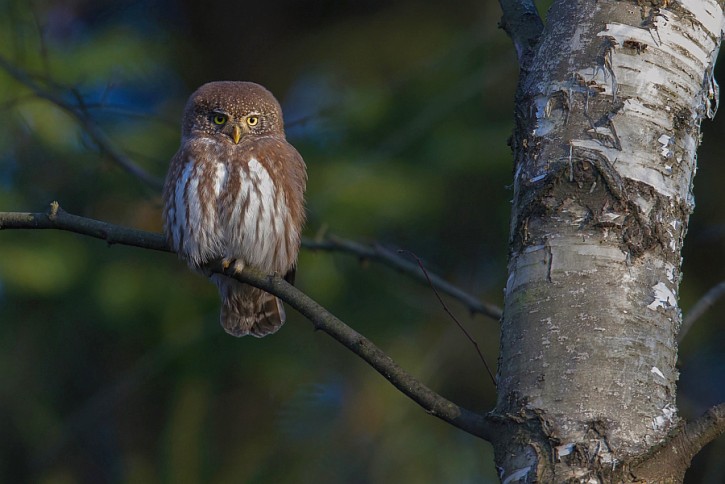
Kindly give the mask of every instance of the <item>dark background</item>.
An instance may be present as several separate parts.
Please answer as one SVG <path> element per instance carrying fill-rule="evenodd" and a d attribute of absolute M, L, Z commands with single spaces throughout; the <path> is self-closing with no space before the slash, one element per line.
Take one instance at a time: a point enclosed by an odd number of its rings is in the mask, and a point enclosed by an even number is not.
<path fill-rule="evenodd" d="M 179 122 L 186 97 L 200 84 L 214 80 L 253 80 L 270 88 L 284 106 L 288 137 L 309 164 L 307 237 L 327 233 L 415 252 L 431 271 L 489 302 L 500 304 L 505 283 L 512 160 L 506 142 L 512 128 L 513 94 L 518 73 L 512 44 L 497 26 L 500 13 L 496 2 L 380 1 L 177 2 L 0 0 L 0 55 L 41 78 L 76 90 L 113 141 L 148 171 L 162 178 L 179 141 Z M 119 246 L 58 231 L 4 231 L 0 233 L 0 478 L 2 482 L 496 482 L 491 446 L 427 415 L 356 357 L 290 309 L 288 323 L 277 335 L 263 339 L 228 337 L 218 325 L 219 300 L 213 285 L 191 272 L 172 255 Z M 475 351 L 444 312 L 429 289 L 385 267 L 342 254 L 302 252 L 296 284 L 354 328 L 371 338 L 399 363 L 438 392 L 473 411 L 487 411 L 496 402 L 493 389 Z M 0 211 L 43 211 L 55 199 L 69 212 L 142 229 L 160 231 L 160 195 L 104 158 L 71 117 L 0 72 Z M 683 310 L 725 277 L 723 264 L 725 228 L 722 153 L 723 115 L 705 124 L 695 191 L 697 203 L 684 250 Z M 692 417 L 725 398 L 723 301 L 701 318 L 682 344 L 679 406 L 684 417 Z M 448 299 L 448 305 L 476 338 L 489 362 L 496 362 L 498 325 Z M 690 482 L 724 482 L 722 438 L 703 451 L 688 478 Z M 56 91 L 73 100 L 61 86 Z"/>

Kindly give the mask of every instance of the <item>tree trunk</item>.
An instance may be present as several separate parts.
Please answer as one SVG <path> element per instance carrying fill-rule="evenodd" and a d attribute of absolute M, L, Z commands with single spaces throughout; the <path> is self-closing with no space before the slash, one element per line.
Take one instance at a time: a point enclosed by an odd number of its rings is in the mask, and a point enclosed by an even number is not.
<path fill-rule="evenodd" d="M 567 1 L 555 1 L 528 68 L 522 71 L 516 106 L 516 131 L 513 138 L 515 169 L 509 268 L 502 333 L 497 406 L 492 417 L 507 428 L 495 439 L 496 461 L 503 482 L 642 482 L 680 482 L 690 461 L 661 458 L 660 465 L 646 465 L 679 422 L 676 400 L 677 335 L 682 318 L 678 303 L 682 243 L 693 206 L 692 186 L 702 118 L 714 116 L 718 90 L 712 75 L 723 28 L 723 8 L 714 0 L 631 2 L 605 0 Z"/>

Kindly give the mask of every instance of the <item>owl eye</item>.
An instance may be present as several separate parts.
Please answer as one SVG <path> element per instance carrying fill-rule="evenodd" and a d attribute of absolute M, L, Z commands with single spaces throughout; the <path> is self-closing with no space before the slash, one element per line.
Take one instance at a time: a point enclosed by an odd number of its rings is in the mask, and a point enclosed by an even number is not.
<path fill-rule="evenodd" d="M 227 121 L 227 116 L 223 115 L 214 115 L 212 118 L 213 123 L 217 125 L 224 125 Z"/>
<path fill-rule="evenodd" d="M 259 120 L 259 117 L 257 116 L 250 116 L 248 117 L 247 117 L 246 121 L 249 126 L 252 127 L 258 124 Z"/>

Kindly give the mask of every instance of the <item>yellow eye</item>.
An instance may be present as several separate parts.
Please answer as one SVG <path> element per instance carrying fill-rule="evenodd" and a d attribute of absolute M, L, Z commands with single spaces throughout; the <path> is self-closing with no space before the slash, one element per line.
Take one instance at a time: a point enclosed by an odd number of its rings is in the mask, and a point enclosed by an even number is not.
<path fill-rule="evenodd" d="M 227 121 L 227 116 L 223 115 L 214 115 L 212 119 L 215 125 L 222 125 L 226 123 Z"/>
<path fill-rule="evenodd" d="M 250 116 L 248 117 L 247 117 L 246 121 L 249 126 L 252 127 L 258 124 L 259 120 L 259 117 L 257 116 Z"/>

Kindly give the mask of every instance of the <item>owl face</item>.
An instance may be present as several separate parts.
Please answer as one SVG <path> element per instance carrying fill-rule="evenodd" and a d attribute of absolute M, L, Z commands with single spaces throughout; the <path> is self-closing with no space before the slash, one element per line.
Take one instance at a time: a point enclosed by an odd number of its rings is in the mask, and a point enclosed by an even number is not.
<path fill-rule="evenodd" d="M 247 82 L 214 82 L 202 86 L 190 97 L 185 110 L 185 122 L 182 129 L 183 138 L 187 139 L 191 136 L 207 136 L 235 144 L 248 137 L 277 135 L 284 137 L 283 121 L 281 107 L 271 93 L 258 84 Z"/>

